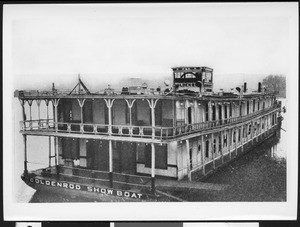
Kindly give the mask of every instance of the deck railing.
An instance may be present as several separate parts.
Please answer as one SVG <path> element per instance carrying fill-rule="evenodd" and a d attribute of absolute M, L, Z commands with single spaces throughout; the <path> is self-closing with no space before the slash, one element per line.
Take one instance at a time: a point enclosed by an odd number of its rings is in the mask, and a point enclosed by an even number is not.
<path fill-rule="evenodd" d="M 54 122 L 53 119 L 29 120 L 20 122 L 22 131 L 47 131 L 67 133 L 103 135 L 117 136 L 130 137 L 134 137 L 162 139 L 168 139 L 190 134 L 210 129 L 218 128 L 230 125 L 235 124 L 241 123 L 254 118 L 260 115 L 265 114 L 272 111 L 277 109 L 276 105 L 275 107 L 271 107 L 243 116 L 236 117 L 219 120 L 204 122 L 197 123 L 172 127 L 161 127 L 126 125 L 114 125 L 100 124 L 84 123 L 62 122 Z"/>

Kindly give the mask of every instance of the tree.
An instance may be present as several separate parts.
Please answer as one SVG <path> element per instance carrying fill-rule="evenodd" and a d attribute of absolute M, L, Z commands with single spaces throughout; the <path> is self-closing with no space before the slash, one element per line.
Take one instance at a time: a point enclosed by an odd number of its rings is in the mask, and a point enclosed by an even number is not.
<path fill-rule="evenodd" d="M 277 96 L 286 98 L 286 77 L 282 75 L 270 75 L 263 79 L 262 85 L 266 88 L 267 93 L 268 92 L 276 93 L 274 94 Z"/>

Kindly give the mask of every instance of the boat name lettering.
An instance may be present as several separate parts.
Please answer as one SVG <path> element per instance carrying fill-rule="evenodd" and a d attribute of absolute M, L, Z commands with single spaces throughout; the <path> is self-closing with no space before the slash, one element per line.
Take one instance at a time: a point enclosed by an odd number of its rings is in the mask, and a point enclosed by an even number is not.
<path fill-rule="evenodd" d="M 111 195 L 115 196 L 122 197 L 137 199 L 142 199 L 143 195 L 144 194 L 134 192 L 118 190 L 117 189 L 105 188 L 91 186 L 87 186 L 76 184 L 65 182 L 59 182 L 51 180 L 47 180 L 35 178 L 31 178 L 29 179 L 30 183 L 31 183 L 55 187 L 59 187 L 68 189 L 79 190 L 85 191 L 98 193 L 107 195 Z"/>

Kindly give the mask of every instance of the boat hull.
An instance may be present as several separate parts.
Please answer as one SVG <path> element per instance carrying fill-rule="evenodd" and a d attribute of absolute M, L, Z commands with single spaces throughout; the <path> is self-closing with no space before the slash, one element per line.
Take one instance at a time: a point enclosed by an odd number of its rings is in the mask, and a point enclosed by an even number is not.
<path fill-rule="evenodd" d="M 42 177 L 37 175 L 33 173 L 29 173 L 28 175 L 22 175 L 21 177 L 24 182 L 29 186 L 38 191 L 45 192 L 51 194 L 59 194 L 64 196 L 85 198 L 103 202 L 126 202 L 153 201 L 164 200 L 161 196 L 157 195 L 152 195 L 143 193 L 139 191 L 127 191 L 119 189 L 96 186 L 92 184 L 82 184 L 59 180 Z"/>

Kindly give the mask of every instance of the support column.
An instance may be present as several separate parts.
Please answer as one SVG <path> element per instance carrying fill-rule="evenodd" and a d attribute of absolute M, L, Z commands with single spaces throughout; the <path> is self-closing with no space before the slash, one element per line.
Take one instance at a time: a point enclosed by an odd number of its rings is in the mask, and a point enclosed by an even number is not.
<path fill-rule="evenodd" d="M 212 122 L 211 124 L 212 118 L 212 113 L 213 115 L 212 110 L 212 103 L 210 100 L 208 103 L 208 118 L 209 124 L 208 124 L 210 128 L 212 126 Z"/>
<path fill-rule="evenodd" d="M 52 154 L 51 149 L 51 136 L 49 136 L 49 169 L 51 166 L 51 162 L 52 156 L 51 152 Z"/>
<path fill-rule="evenodd" d="M 254 130 L 254 125 L 252 120 L 251 123 L 251 136 L 252 146 L 254 142 L 254 134 L 253 136 Z"/>
<path fill-rule="evenodd" d="M 78 102 L 81 110 L 81 124 L 83 124 L 83 109 L 84 103 L 86 99 L 77 99 Z"/>
<path fill-rule="evenodd" d="M 108 119 L 109 123 L 108 128 L 108 133 L 111 137 L 112 131 L 112 116 L 111 109 L 113 105 L 113 103 L 115 99 L 104 99 L 106 103 L 108 110 Z"/>
<path fill-rule="evenodd" d="M 213 169 L 215 169 L 215 157 L 214 142 L 214 136 L 212 132 L 211 134 L 211 143 L 212 153 L 213 165 Z"/>
<path fill-rule="evenodd" d="M 45 99 L 44 102 L 45 100 L 46 108 L 46 127 L 49 128 L 49 100 Z"/>
<path fill-rule="evenodd" d="M 219 117 L 219 107 L 218 102 L 214 102 L 215 108 L 215 112 L 217 124 L 218 126 L 220 124 Z"/>
<path fill-rule="evenodd" d="M 54 145 L 55 159 L 55 165 L 57 166 L 59 164 L 59 160 L 58 147 L 58 137 L 56 136 L 54 136 Z"/>
<path fill-rule="evenodd" d="M 149 106 L 151 110 L 151 114 L 152 128 L 152 139 L 155 139 L 155 107 L 157 103 L 158 99 L 154 100 L 155 99 L 147 99 Z"/>
<path fill-rule="evenodd" d="M 129 100 L 125 99 L 126 102 L 128 106 L 129 110 L 129 125 L 132 126 L 132 109 L 133 105 L 136 100 L 137 99 Z M 132 134 L 132 130 L 130 130 L 130 134 Z"/>
<path fill-rule="evenodd" d="M 222 125 L 224 122 L 225 116 L 224 103 L 222 103 L 221 106 L 221 113 Z M 226 107 L 226 106 L 225 105 L 225 107 Z"/>
<path fill-rule="evenodd" d="M 228 148 L 230 160 L 231 160 L 232 156 L 231 158 L 231 150 L 232 136 L 232 132 L 230 128 L 228 131 Z"/>
<path fill-rule="evenodd" d="M 241 137 L 240 135 L 241 141 L 241 151 L 244 152 L 244 137 L 243 128 L 244 128 L 242 124 L 241 129 Z"/>
<path fill-rule="evenodd" d="M 33 100 L 27 100 L 30 108 L 30 117 L 29 118 L 31 122 L 32 120 L 32 104 Z"/>
<path fill-rule="evenodd" d="M 57 133 L 58 131 L 58 111 L 57 109 L 60 99 L 53 99 L 52 101 L 54 108 L 54 115 L 55 129 Z"/>
<path fill-rule="evenodd" d="M 224 137 L 223 139 L 224 133 L 224 131 L 222 131 L 220 132 L 221 136 L 221 141 L 218 142 L 221 144 L 221 151 L 220 149 L 222 163 L 223 165 L 224 161 L 223 149 L 223 145 Z"/>
<path fill-rule="evenodd" d="M 238 128 L 233 129 L 235 130 L 235 147 L 236 157 L 238 155 L 237 150 L 237 146 L 238 148 L 237 144 L 238 146 L 238 132 L 239 134 Z"/>
<path fill-rule="evenodd" d="M 42 100 L 38 99 L 36 101 L 38 109 L 38 125 L 39 129 L 41 125 L 40 119 L 41 121 L 40 114 L 40 107 L 41 101 Z"/>
<path fill-rule="evenodd" d="M 109 174 L 110 186 L 112 189 L 113 185 L 113 153 L 112 146 L 112 142 L 113 141 L 109 140 Z"/>
<path fill-rule="evenodd" d="M 202 161 L 202 165 L 203 175 L 205 175 L 205 159 L 204 148 L 205 150 L 203 135 L 201 137 L 201 147 Z"/>
<path fill-rule="evenodd" d="M 27 136 L 25 135 L 23 135 L 24 147 L 24 176 L 27 176 L 28 175 L 27 162 L 28 162 L 27 159 Z"/>
<path fill-rule="evenodd" d="M 151 143 L 151 191 L 154 195 L 155 193 L 155 144 L 153 143 Z"/>
<path fill-rule="evenodd" d="M 189 141 L 187 138 L 186 142 L 187 156 L 187 168 L 188 176 L 188 180 L 191 181 L 191 173 L 190 164 L 191 160 L 190 159 L 190 154 L 189 152 L 190 148 Z"/>

